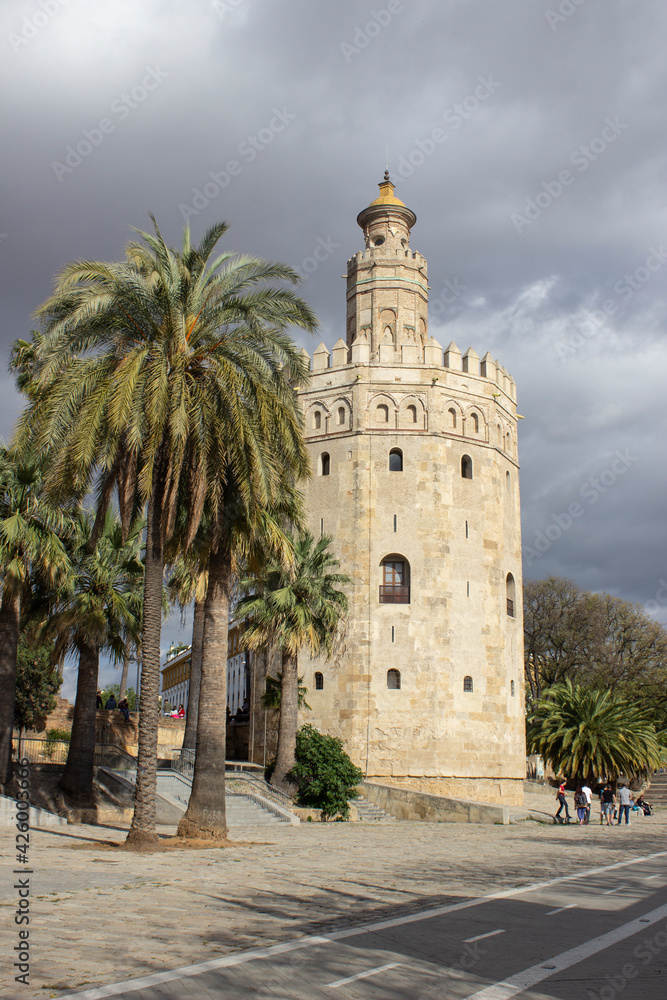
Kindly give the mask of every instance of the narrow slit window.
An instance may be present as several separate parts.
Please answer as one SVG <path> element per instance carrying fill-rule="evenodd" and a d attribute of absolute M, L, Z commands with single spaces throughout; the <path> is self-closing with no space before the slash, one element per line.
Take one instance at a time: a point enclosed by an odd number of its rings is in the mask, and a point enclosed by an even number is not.
<path fill-rule="evenodd" d="M 465 526 L 465 536 L 467 540 L 469 537 L 469 523 L 466 519 Z"/>
<path fill-rule="evenodd" d="M 506 579 L 506 604 L 507 616 L 514 618 L 515 616 L 515 612 L 516 590 L 515 581 L 512 573 L 508 573 Z"/>
<path fill-rule="evenodd" d="M 392 626 L 391 629 L 391 638 L 392 644 L 395 640 L 395 626 Z"/>
<path fill-rule="evenodd" d="M 330 473 L 330 455 L 327 453 L 322 453 L 321 458 L 321 476 L 328 476 Z"/>
<path fill-rule="evenodd" d="M 393 528 L 395 534 L 397 531 L 397 516 L 395 513 L 393 521 Z"/>
<path fill-rule="evenodd" d="M 510 693 L 511 697 L 515 697 L 515 684 L 514 680 L 510 680 Z"/>

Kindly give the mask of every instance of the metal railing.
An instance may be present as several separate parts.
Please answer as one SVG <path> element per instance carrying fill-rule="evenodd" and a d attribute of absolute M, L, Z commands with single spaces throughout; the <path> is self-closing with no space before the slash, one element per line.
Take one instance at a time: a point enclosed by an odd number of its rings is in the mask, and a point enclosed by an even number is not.
<path fill-rule="evenodd" d="M 396 604 L 401 603 L 410 604 L 410 587 L 401 585 L 380 585 L 379 590 L 379 599 L 380 603 L 391 603 Z"/>
<path fill-rule="evenodd" d="M 52 740 L 45 738 L 22 738 L 14 737 L 12 741 L 12 748 L 17 757 L 28 759 L 32 763 L 48 763 L 61 764 L 66 762 L 70 745 L 68 741 Z"/>

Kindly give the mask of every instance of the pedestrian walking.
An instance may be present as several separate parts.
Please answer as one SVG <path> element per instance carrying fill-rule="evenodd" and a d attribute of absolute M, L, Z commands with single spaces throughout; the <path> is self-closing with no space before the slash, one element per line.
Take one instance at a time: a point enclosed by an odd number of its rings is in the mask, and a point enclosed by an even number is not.
<path fill-rule="evenodd" d="M 625 814 L 625 825 L 629 825 L 629 816 L 630 810 L 633 804 L 633 800 L 629 790 L 624 784 L 619 787 L 619 794 L 618 798 L 619 802 L 618 815 L 618 820 L 617 825 L 620 825 Z"/>
<path fill-rule="evenodd" d="M 588 799 L 584 793 L 581 785 L 579 785 L 575 792 L 574 799 L 574 803 L 577 813 L 579 825 L 583 825 L 586 822 L 587 808 Z"/>
<path fill-rule="evenodd" d="M 565 781 L 560 786 L 556 797 L 559 804 L 559 807 L 554 817 L 554 823 L 563 823 L 564 821 L 561 817 L 562 810 L 565 809 L 565 821 L 569 823 L 570 821 L 570 815 L 566 797 L 565 794 Z"/>
<path fill-rule="evenodd" d="M 601 793 L 601 805 L 603 818 L 606 819 L 606 825 L 611 827 L 616 799 L 611 782 L 607 782 Z"/>
<path fill-rule="evenodd" d="M 588 784 L 584 783 L 581 789 L 586 798 L 586 809 L 585 824 L 588 824 L 590 820 L 591 805 L 592 797 L 592 791 Z"/>

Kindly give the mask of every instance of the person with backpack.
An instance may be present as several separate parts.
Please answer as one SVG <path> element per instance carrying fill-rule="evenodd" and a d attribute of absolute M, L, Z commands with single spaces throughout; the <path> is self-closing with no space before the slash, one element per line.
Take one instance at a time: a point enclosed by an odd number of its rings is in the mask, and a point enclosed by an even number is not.
<path fill-rule="evenodd" d="M 574 804 L 577 811 L 577 814 L 579 825 L 584 825 L 586 821 L 588 806 L 588 800 L 586 795 L 583 791 L 582 786 L 578 784 L 574 797 Z"/>
<path fill-rule="evenodd" d="M 554 817 L 554 823 L 563 823 L 564 821 L 561 817 L 561 811 L 565 808 L 565 820 L 568 824 L 570 821 L 570 817 L 569 810 L 565 794 L 565 782 L 561 782 L 556 798 L 559 803 L 559 807 Z"/>

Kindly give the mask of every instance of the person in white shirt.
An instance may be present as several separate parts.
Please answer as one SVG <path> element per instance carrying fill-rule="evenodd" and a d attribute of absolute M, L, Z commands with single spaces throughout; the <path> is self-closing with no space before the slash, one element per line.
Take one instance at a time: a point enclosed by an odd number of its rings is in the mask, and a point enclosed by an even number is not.
<path fill-rule="evenodd" d="M 582 792 L 586 797 L 587 803 L 585 821 L 584 819 L 585 824 L 588 824 L 590 820 L 590 816 L 592 796 L 592 789 L 586 784 L 582 784 Z"/>
<path fill-rule="evenodd" d="M 625 824 L 629 826 L 629 813 L 633 804 L 633 800 L 629 790 L 625 785 L 620 785 L 618 792 L 618 799 L 619 803 L 618 814 L 618 820 L 617 825 L 620 825 L 622 821 L 623 815 L 625 815 Z"/>

